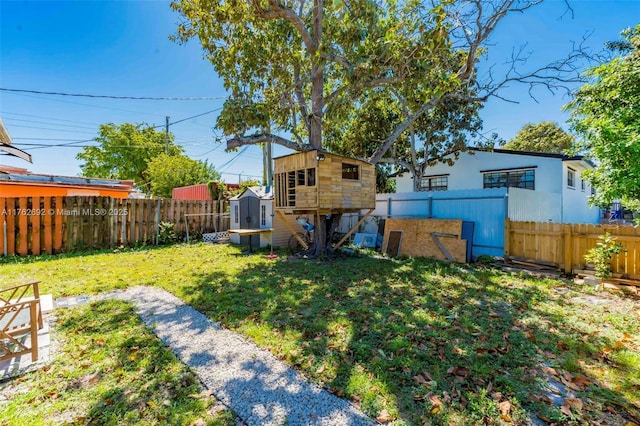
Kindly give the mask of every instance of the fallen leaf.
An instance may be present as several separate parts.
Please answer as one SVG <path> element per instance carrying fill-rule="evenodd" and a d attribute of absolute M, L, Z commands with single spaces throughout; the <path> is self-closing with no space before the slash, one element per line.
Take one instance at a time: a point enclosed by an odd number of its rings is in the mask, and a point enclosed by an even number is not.
<path fill-rule="evenodd" d="M 566 405 L 562 405 L 560 408 L 560 411 L 564 414 L 568 416 L 570 416 L 572 415 L 570 407 Z"/>
<path fill-rule="evenodd" d="M 442 402 L 437 395 L 431 393 L 429 394 L 428 395 L 429 399 L 433 406 L 438 406 L 438 407 L 442 406 Z"/>
<path fill-rule="evenodd" d="M 493 400 L 497 402 L 499 402 L 502 398 L 502 393 L 500 392 L 495 392 L 490 394 Z"/>
<path fill-rule="evenodd" d="M 459 348 L 456 344 L 453 349 L 452 352 L 458 355 L 466 355 L 467 351 L 463 349 Z"/>
<path fill-rule="evenodd" d="M 414 375 L 413 380 L 417 383 L 423 385 L 427 385 L 428 383 L 426 379 L 420 374 L 415 376 Z"/>
<path fill-rule="evenodd" d="M 509 415 L 503 414 L 500 417 L 502 420 L 508 423 L 512 423 L 513 421 L 513 420 Z"/>
<path fill-rule="evenodd" d="M 510 402 L 508 401 L 503 401 L 498 404 L 498 407 L 502 415 L 505 416 L 509 414 L 511 410 L 512 406 Z"/>
<path fill-rule="evenodd" d="M 581 399 L 577 398 L 564 398 L 564 403 L 571 408 L 575 408 L 577 411 L 581 411 L 583 407 L 583 403 Z"/>
<path fill-rule="evenodd" d="M 325 371 L 325 365 L 321 365 L 316 372 L 318 374 L 320 374 Z"/>
<path fill-rule="evenodd" d="M 206 421 L 204 419 L 200 418 L 191 423 L 190 426 L 204 426 L 206 425 Z"/>
<path fill-rule="evenodd" d="M 376 418 L 377 421 L 382 423 L 386 423 L 392 421 L 393 419 L 392 415 L 391 417 L 390 415 L 386 409 L 383 409 Z"/>
<path fill-rule="evenodd" d="M 157 404 L 153 401 L 147 401 L 147 405 L 151 408 L 155 410 L 156 409 L 158 408 Z"/>
<path fill-rule="evenodd" d="M 583 376 L 578 376 L 573 379 L 573 383 L 580 388 L 579 389 L 579 390 L 583 390 L 592 383 L 591 382 L 591 381 Z"/>
<path fill-rule="evenodd" d="M 89 374 L 84 376 L 81 380 L 82 387 L 85 388 L 94 385 L 99 381 L 101 377 L 99 373 L 92 373 L 94 374 Z"/>

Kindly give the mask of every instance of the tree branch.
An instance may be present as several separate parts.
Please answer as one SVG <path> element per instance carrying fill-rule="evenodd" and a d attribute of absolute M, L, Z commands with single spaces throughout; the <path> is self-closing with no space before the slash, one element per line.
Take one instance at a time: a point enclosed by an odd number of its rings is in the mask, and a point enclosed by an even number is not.
<path fill-rule="evenodd" d="M 391 134 L 384 140 L 382 144 L 370 158 L 368 161 L 375 164 L 381 160 L 383 156 L 389 149 L 400 135 L 421 116 L 436 106 L 443 97 L 440 95 L 432 98 L 426 103 L 421 106 L 416 112 L 409 116 L 395 128 Z"/>
<path fill-rule="evenodd" d="M 292 24 L 297 30 L 310 54 L 315 54 L 318 48 L 318 42 L 312 38 L 301 17 L 295 13 L 292 9 L 287 7 L 275 0 L 268 0 L 270 8 L 266 9 L 262 8 L 259 3 L 259 0 L 251 0 L 251 3 L 258 16 L 265 19 L 284 19 Z"/>
<path fill-rule="evenodd" d="M 309 151 L 314 149 L 310 144 L 299 144 L 276 135 L 270 134 L 255 134 L 248 136 L 236 136 L 228 140 L 227 141 L 227 150 L 235 149 L 236 148 L 247 145 L 251 145 L 268 142 L 272 142 L 295 151 Z"/>
<path fill-rule="evenodd" d="M 308 133 L 310 130 L 309 126 L 310 126 L 308 110 L 307 109 L 307 101 L 303 91 L 302 81 L 300 75 L 300 69 L 298 65 L 293 67 L 294 75 L 295 93 L 296 97 L 300 110 L 301 116 L 307 128 Z"/>

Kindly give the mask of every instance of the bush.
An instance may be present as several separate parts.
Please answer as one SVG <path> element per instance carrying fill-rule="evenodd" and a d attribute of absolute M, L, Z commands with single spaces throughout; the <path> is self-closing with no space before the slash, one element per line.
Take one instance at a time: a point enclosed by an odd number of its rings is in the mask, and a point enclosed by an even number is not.
<path fill-rule="evenodd" d="M 599 240 L 596 246 L 589 250 L 585 256 L 586 261 L 594 264 L 596 277 L 607 278 L 611 276 L 611 267 L 610 262 L 614 254 L 617 255 L 626 251 L 622 248 L 622 244 L 619 242 L 607 232 L 599 237 Z"/>
<path fill-rule="evenodd" d="M 164 245 L 171 244 L 177 242 L 177 235 L 175 231 L 175 224 L 170 222 L 161 222 L 159 226 L 158 244 Z"/>

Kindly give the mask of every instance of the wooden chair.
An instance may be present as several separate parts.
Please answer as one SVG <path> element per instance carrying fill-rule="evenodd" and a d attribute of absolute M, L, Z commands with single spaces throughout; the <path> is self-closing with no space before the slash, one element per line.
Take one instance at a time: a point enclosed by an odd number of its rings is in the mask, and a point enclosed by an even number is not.
<path fill-rule="evenodd" d="M 30 353 L 33 361 L 38 360 L 38 330 L 43 327 L 43 323 L 38 282 L 33 282 L 0 290 L 0 361 Z M 29 334 L 31 338 L 31 348 L 21 341 Z"/>

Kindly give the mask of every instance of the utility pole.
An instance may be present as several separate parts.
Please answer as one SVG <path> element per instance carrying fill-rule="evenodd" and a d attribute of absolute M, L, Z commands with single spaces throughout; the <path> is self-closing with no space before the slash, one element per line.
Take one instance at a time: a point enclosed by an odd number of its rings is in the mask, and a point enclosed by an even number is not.
<path fill-rule="evenodd" d="M 168 156 L 169 150 L 169 121 L 170 117 L 168 116 L 166 116 L 165 133 L 165 152 Z"/>

